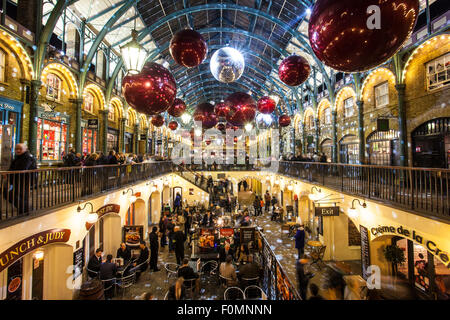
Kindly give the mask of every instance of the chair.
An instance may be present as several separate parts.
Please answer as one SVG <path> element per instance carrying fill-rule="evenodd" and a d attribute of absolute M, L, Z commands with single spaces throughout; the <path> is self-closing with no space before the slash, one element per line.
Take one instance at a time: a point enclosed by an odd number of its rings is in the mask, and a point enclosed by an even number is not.
<path fill-rule="evenodd" d="M 148 267 L 148 266 L 150 258 L 147 259 L 147 260 L 140 264 L 130 269 L 130 273 L 134 273 L 138 274 L 139 273 L 140 275 L 141 271 L 141 268 L 142 266 L 147 264 L 147 269 Z"/>
<path fill-rule="evenodd" d="M 256 285 L 255 286 L 259 284 L 259 277 L 249 278 L 243 278 L 245 277 L 241 278 L 241 287 L 245 288 L 252 285 Z"/>
<path fill-rule="evenodd" d="M 135 273 L 131 273 L 131 274 L 125 277 L 116 280 L 118 280 L 116 283 L 118 287 L 122 289 L 122 298 L 123 300 L 125 290 L 130 287 L 135 283 L 135 278 L 136 274 Z"/>
<path fill-rule="evenodd" d="M 113 278 L 109 279 L 101 280 L 103 284 L 104 289 L 105 297 L 109 296 L 109 292 L 110 294 L 112 290 L 114 292 L 115 287 L 116 283 L 116 278 Z"/>
<path fill-rule="evenodd" d="M 183 285 L 184 284 L 186 291 L 185 289 L 186 295 L 187 295 L 189 299 L 193 299 L 193 291 L 197 289 L 196 287 L 196 283 L 197 279 L 195 278 L 191 279 L 184 279 Z"/>
<path fill-rule="evenodd" d="M 246 300 L 265 300 L 267 297 L 263 290 L 259 287 L 255 285 L 251 285 L 247 287 L 246 287 L 244 291 L 244 296 Z"/>
<path fill-rule="evenodd" d="M 232 278 L 228 278 L 223 276 L 219 274 L 219 283 L 226 288 L 228 287 L 229 283 L 233 282 L 233 279 Z"/>
<path fill-rule="evenodd" d="M 205 262 L 200 269 L 200 275 L 203 276 L 207 275 L 211 276 L 216 274 L 216 271 L 218 267 L 218 262 L 214 260 L 210 260 L 210 261 Z"/>
<path fill-rule="evenodd" d="M 165 269 L 167 274 L 167 279 L 172 278 L 170 277 L 177 278 L 177 272 L 179 267 L 181 267 L 177 264 L 173 263 L 166 263 L 164 266 Z"/>
<path fill-rule="evenodd" d="M 230 287 L 226 289 L 224 293 L 224 300 L 243 300 L 245 299 L 245 295 L 243 291 L 240 288 L 236 287 Z"/>
<path fill-rule="evenodd" d="M 311 257 L 313 260 L 314 261 L 310 264 L 316 264 L 319 269 L 320 271 L 321 269 L 320 263 L 319 265 L 318 262 L 321 262 L 323 265 L 323 257 L 326 250 L 326 246 L 322 246 L 317 253 L 311 253 Z"/>
<path fill-rule="evenodd" d="M 168 290 L 165 295 L 163 300 L 170 300 L 168 298 L 169 294 L 169 290 Z"/>
<path fill-rule="evenodd" d="M 94 271 L 87 268 L 86 268 L 89 279 L 98 279 L 99 277 L 99 273 L 98 271 Z"/>

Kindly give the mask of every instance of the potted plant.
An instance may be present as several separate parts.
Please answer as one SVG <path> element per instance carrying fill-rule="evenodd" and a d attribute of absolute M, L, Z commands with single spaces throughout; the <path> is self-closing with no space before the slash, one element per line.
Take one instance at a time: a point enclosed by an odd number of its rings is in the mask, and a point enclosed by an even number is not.
<path fill-rule="evenodd" d="M 393 275 L 397 277 L 398 271 L 398 264 L 400 264 L 406 261 L 405 255 L 403 250 L 398 246 L 395 244 L 394 244 L 386 246 L 383 250 L 384 256 L 386 260 L 392 263 L 393 269 Z"/>

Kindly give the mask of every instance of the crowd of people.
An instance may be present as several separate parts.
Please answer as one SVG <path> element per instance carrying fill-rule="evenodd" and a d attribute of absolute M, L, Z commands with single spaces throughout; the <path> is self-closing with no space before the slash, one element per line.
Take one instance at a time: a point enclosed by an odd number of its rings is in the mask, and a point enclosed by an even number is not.
<path fill-rule="evenodd" d="M 312 153 L 304 154 L 300 154 L 294 155 L 292 154 L 285 156 L 282 157 L 282 160 L 287 161 L 309 162 L 318 162 L 325 163 L 329 160 L 326 154 L 324 153 L 314 152 Z"/>

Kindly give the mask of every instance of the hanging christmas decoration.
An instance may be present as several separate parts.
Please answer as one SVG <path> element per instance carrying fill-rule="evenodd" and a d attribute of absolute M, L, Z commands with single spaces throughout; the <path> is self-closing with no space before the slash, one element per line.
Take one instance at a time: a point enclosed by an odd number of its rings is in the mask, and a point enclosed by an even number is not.
<path fill-rule="evenodd" d="M 237 127 L 242 126 L 254 120 L 256 113 L 256 103 L 252 97 L 246 93 L 240 92 L 236 92 L 227 97 L 225 103 L 229 108 L 230 110 L 227 115 L 226 118 L 229 123 Z"/>
<path fill-rule="evenodd" d="M 229 47 L 225 47 L 216 51 L 213 55 L 210 61 L 210 69 L 215 79 L 221 82 L 225 83 L 229 83 L 233 82 L 237 80 L 241 77 L 245 67 L 245 62 L 244 58 L 241 53 L 237 50 L 233 48 Z"/>
<path fill-rule="evenodd" d="M 207 55 L 208 49 L 207 44 L 201 34 L 193 30 L 189 29 L 185 29 L 178 32 L 174 35 L 170 43 L 170 53 L 175 62 L 185 67 L 190 68 L 195 67 L 199 65 L 203 62 Z"/>
<path fill-rule="evenodd" d="M 279 67 L 278 74 L 281 81 L 287 85 L 294 87 L 299 85 L 305 82 L 308 78 L 311 72 L 311 68 L 308 62 L 303 56 L 293 55 L 283 60 Z"/>

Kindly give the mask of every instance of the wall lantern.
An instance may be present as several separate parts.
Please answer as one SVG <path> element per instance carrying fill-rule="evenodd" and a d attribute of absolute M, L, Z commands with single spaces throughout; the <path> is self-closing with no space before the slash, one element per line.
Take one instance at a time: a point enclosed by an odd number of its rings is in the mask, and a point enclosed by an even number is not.
<path fill-rule="evenodd" d="M 135 195 L 135 193 L 132 188 L 129 188 L 125 191 L 123 191 L 123 195 L 125 195 L 130 191 L 131 191 L 130 202 L 132 203 L 136 202 L 137 198 Z"/>
<path fill-rule="evenodd" d="M 97 222 L 98 218 L 98 214 L 93 210 L 93 206 L 91 202 L 86 202 L 82 208 L 79 204 L 76 211 L 79 212 L 83 211 L 86 207 L 88 205 L 90 205 L 91 209 L 87 216 L 87 217 L 86 221 L 90 224 L 94 224 Z"/>
<path fill-rule="evenodd" d="M 358 202 L 359 205 L 364 208 L 367 208 L 367 204 L 365 202 L 361 203 L 362 202 L 358 199 L 354 199 L 352 202 L 352 204 L 351 208 L 348 209 L 348 216 L 352 218 L 357 218 L 358 216 L 358 212 L 356 208 L 355 207 L 355 201 Z"/>
<path fill-rule="evenodd" d="M 311 188 L 311 192 L 308 197 L 309 197 L 309 199 L 313 201 L 317 201 L 320 197 L 320 193 L 322 192 L 321 189 L 314 186 Z M 313 193 L 314 189 L 317 190 L 318 194 L 315 194 Z"/>

